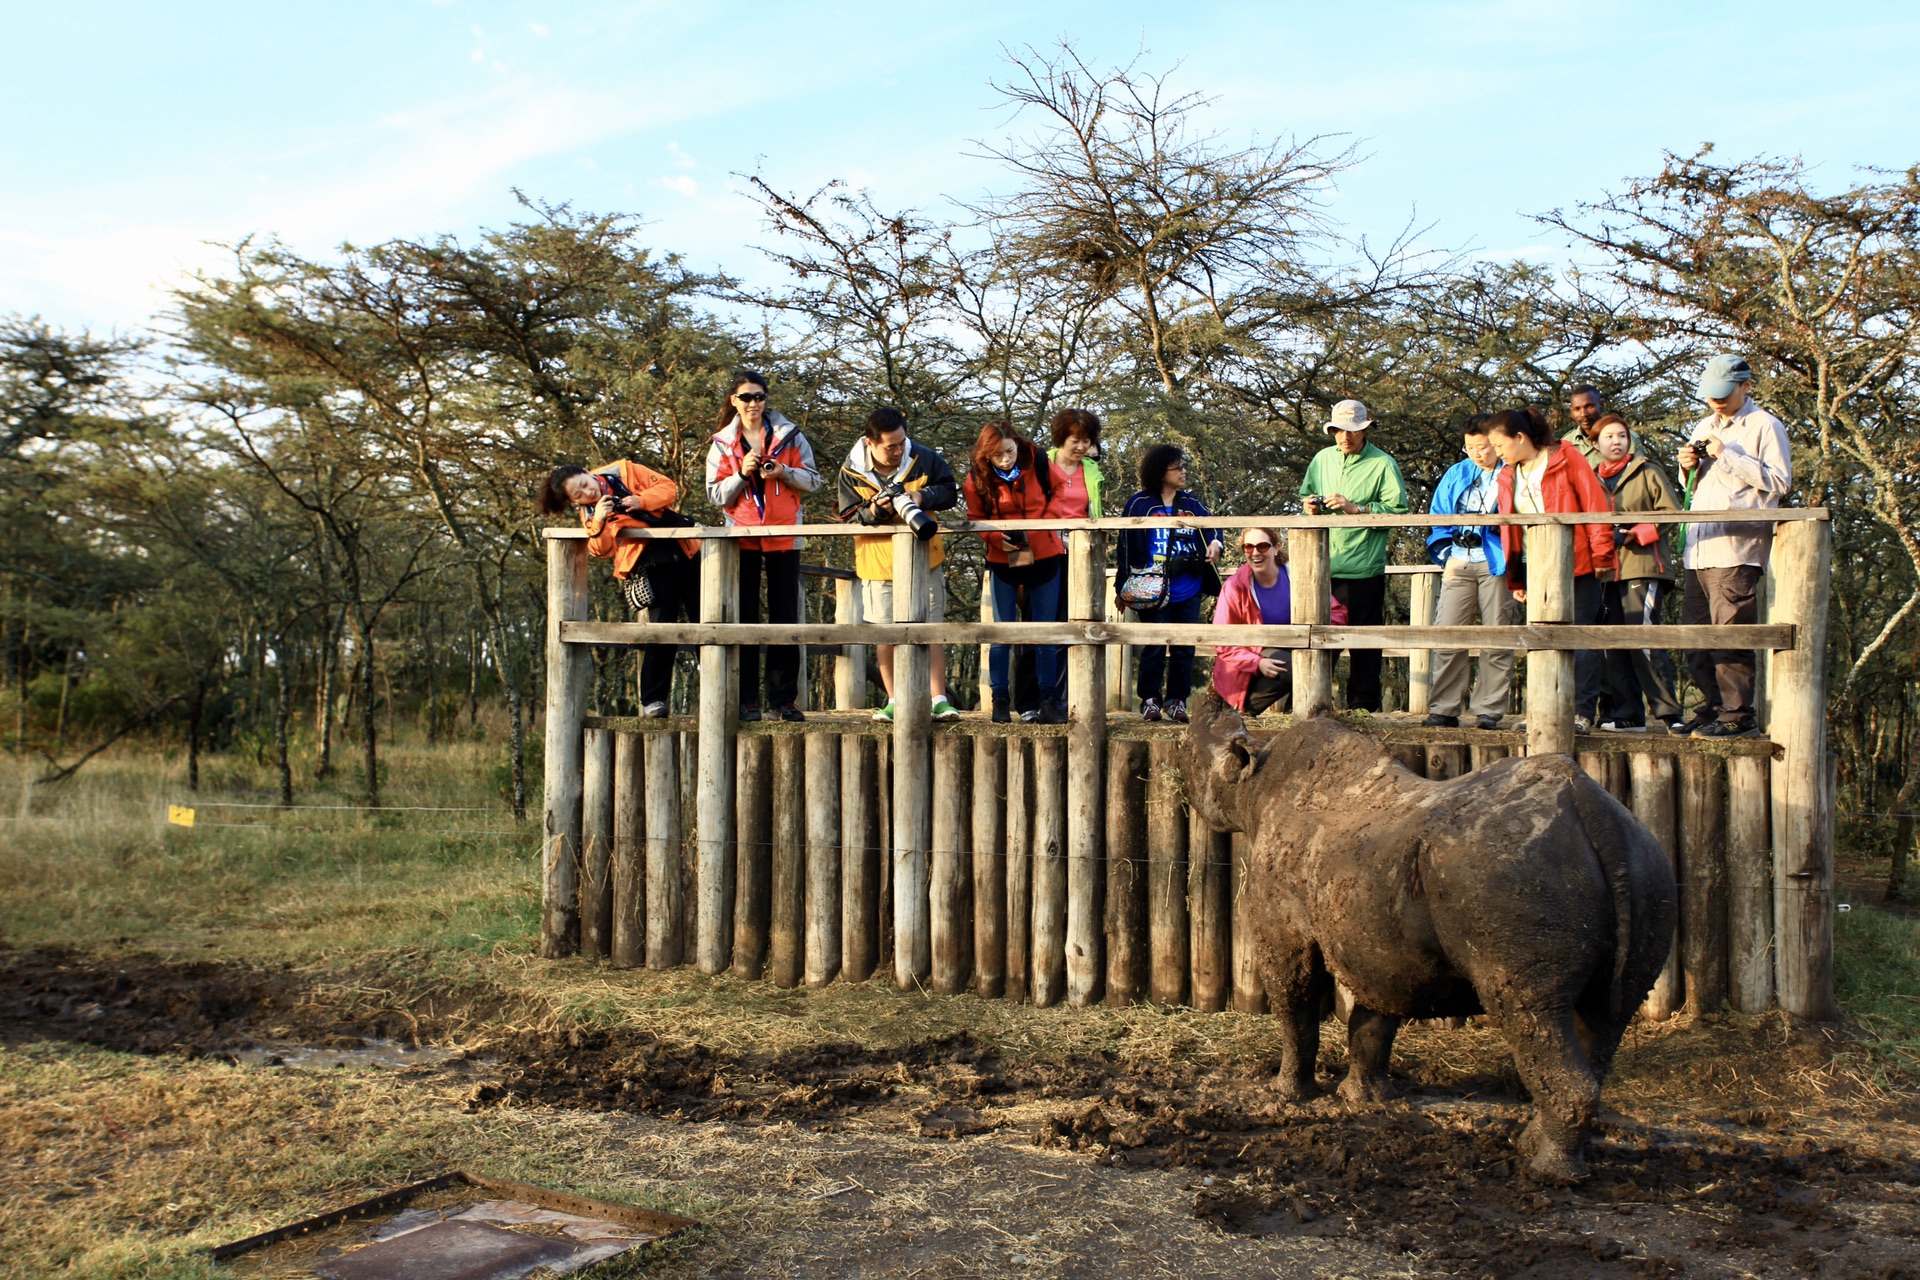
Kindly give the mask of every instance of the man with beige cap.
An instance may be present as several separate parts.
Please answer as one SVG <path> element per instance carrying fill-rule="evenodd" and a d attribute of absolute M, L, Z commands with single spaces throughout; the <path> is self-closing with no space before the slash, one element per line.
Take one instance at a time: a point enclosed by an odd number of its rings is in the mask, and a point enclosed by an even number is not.
<path fill-rule="evenodd" d="M 1323 429 L 1335 442 L 1320 451 L 1308 466 L 1301 487 L 1303 509 L 1309 514 L 1405 514 L 1408 510 L 1407 487 L 1395 460 L 1367 439 L 1372 423 L 1367 405 L 1355 398 L 1337 402 Z M 1334 597 L 1345 606 L 1352 626 L 1383 626 L 1386 589 L 1385 565 L 1389 530 L 1385 528 L 1339 528 L 1330 534 L 1330 573 Z M 1378 649 L 1351 650 L 1346 696 L 1348 710 L 1381 710 L 1381 655 Z"/>

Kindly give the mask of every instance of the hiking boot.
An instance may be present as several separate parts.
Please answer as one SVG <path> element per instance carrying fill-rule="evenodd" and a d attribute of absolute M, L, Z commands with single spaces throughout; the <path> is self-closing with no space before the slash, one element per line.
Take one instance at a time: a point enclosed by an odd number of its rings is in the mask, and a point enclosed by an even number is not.
<path fill-rule="evenodd" d="M 894 701 L 890 698 L 886 704 L 872 713 L 871 720 L 876 722 L 891 723 L 894 717 Z"/>
<path fill-rule="evenodd" d="M 738 719 L 742 722 L 756 722 L 762 720 L 762 711 L 756 703 L 740 706 Z"/>
<path fill-rule="evenodd" d="M 1170 699 L 1165 705 L 1165 712 L 1167 719 L 1173 722 L 1182 724 L 1189 723 L 1189 715 L 1185 699 Z"/>
<path fill-rule="evenodd" d="M 1576 736 L 1585 736 L 1591 734 L 1593 730 L 1593 723 L 1590 718 L 1583 716 L 1575 716 L 1573 723 L 1573 729 Z"/>
<path fill-rule="evenodd" d="M 1717 719 L 1711 721 L 1692 730 L 1692 736 L 1711 739 L 1759 736 L 1757 722 L 1750 717 L 1732 721 Z"/>
<path fill-rule="evenodd" d="M 1155 722 L 1160 720 L 1162 716 L 1161 706 L 1156 698 L 1143 698 L 1141 704 L 1141 717 L 1144 721 Z"/>
<path fill-rule="evenodd" d="M 932 702 L 931 718 L 936 721 L 954 721 L 960 718 L 961 713 L 949 700 L 945 695 L 936 695 Z"/>
<path fill-rule="evenodd" d="M 1423 726 L 1432 727 L 1458 728 L 1459 724 L 1459 716 L 1434 712 L 1427 715 L 1422 722 Z"/>
<path fill-rule="evenodd" d="M 779 720 L 786 722 L 805 722 L 806 716 L 792 703 L 787 703 L 775 708 L 773 715 Z"/>
<path fill-rule="evenodd" d="M 1503 717 L 1497 714 L 1484 714 L 1476 717 L 1476 728 L 1486 732 L 1501 729 Z"/>
<path fill-rule="evenodd" d="M 1009 696 L 1005 693 L 997 692 L 992 694 L 991 709 L 991 722 L 1001 724 L 1010 723 L 1012 719 Z"/>
<path fill-rule="evenodd" d="M 1038 712 L 1039 723 L 1051 725 L 1061 725 L 1068 723 L 1068 716 L 1065 708 L 1059 701 L 1050 699 L 1043 702 Z"/>

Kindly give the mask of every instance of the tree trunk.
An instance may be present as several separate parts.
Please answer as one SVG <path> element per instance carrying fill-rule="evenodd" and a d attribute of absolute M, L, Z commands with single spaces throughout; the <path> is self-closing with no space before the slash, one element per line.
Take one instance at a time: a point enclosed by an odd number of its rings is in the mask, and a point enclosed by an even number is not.
<path fill-rule="evenodd" d="M 335 680 L 338 664 L 340 618 L 338 614 L 326 630 L 320 664 L 316 709 L 315 727 L 319 741 L 315 777 L 316 782 L 329 778 L 332 774 L 331 755 L 334 716 Z"/>
<path fill-rule="evenodd" d="M 197 793 L 199 784 L 199 755 L 202 721 L 205 697 L 205 683 L 203 678 L 195 681 L 194 695 L 189 714 L 188 731 L 188 789 Z"/>
<path fill-rule="evenodd" d="M 277 697 L 275 720 L 276 763 L 280 782 L 280 805 L 290 808 L 293 804 L 293 787 L 290 761 L 289 728 L 291 713 L 292 680 L 284 638 L 276 638 L 274 648 L 276 663 Z"/>
<path fill-rule="evenodd" d="M 377 676 L 375 669 L 372 630 L 366 621 L 362 620 L 358 629 L 361 646 L 360 677 L 361 720 L 366 781 L 365 794 L 368 807 L 378 807 L 380 802 L 377 754 L 377 732 L 375 698 L 375 687 Z"/>

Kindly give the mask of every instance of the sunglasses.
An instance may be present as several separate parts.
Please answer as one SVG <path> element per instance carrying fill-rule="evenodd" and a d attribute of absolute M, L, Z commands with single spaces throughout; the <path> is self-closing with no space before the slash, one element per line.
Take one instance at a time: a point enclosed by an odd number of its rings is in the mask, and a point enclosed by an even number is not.
<path fill-rule="evenodd" d="M 1250 542 L 1242 544 L 1243 551 L 1248 554 L 1264 554 L 1272 551 L 1275 545 L 1271 542 Z"/>
<path fill-rule="evenodd" d="M 741 403 L 757 403 L 766 401 L 769 397 L 763 391 L 754 393 L 736 393 L 733 398 Z"/>

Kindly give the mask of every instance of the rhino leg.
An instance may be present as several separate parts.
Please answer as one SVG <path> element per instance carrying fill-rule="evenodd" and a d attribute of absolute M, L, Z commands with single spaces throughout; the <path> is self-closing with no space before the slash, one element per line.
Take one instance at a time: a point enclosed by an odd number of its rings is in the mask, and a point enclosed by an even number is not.
<path fill-rule="evenodd" d="M 1306 1101 L 1319 1095 L 1315 1069 L 1320 1045 L 1321 1027 L 1332 992 L 1332 979 L 1326 970 L 1317 947 L 1307 943 L 1296 947 L 1262 948 L 1262 981 L 1267 995 L 1270 1015 L 1281 1025 L 1281 1064 L 1271 1086 L 1284 1101 Z"/>
<path fill-rule="evenodd" d="M 1511 1044 L 1518 1073 L 1531 1094 L 1535 1112 L 1517 1144 L 1533 1177 L 1562 1185 L 1585 1177 L 1587 1169 L 1582 1150 L 1585 1136 L 1597 1110 L 1600 1092 L 1598 1080 L 1581 1046 L 1571 1010 L 1507 1009 L 1496 1015 Z"/>
<path fill-rule="evenodd" d="M 1402 1021 L 1399 1017 L 1374 1011 L 1357 1004 L 1352 1009 L 1348 1023 L 1349 1073 L 1337 1090 L 1344 1100 L 1355 1105 L 1384 1102 L 1393 1095 L 1388 1069 L 1393 1042 Z"/>

